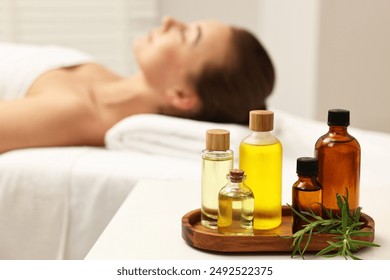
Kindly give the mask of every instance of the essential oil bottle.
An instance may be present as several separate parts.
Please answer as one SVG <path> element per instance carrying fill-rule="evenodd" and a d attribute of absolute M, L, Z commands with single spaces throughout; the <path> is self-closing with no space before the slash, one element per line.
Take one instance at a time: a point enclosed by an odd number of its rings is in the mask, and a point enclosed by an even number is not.
<path fill-rule="evenodd" d="M 245 178 L 244 171 L 237 169 L 231 169 L 228 178 L 229 180 L 227 184 L 219 193 L 218 223 L 218 232 L 222 234 L 237 235 L 253 235 L 253 223 L 254 197 L 252 191 L 244 182 Z"/>
<path fill-rule="evenodd" d="M 254 224 L 253 226 L 255 230 L 265 230 L 278 227 L 281 223 L 281 215 L 282 169 L 282 146 L 279 140 L 272 134 L 274 117 L 274 112 L 266 110 L 255 110 L 250 112 L 250 121 L 249 126 L 252 131 L 250 135 L 243 139 L 240 145 L 239 154 L 239 168 L 245 171 L 248 178 L 246 182 L 251 188 L 255 198 L 254 217 Z"/>
<path fill-rule="evenodd" d="M 322 187 L 317 180 L 318 174 L 318 159 L 311 157 L 302 157 L 297 159 L 296 171 L 298 176 L 298 180 L 293 184 L 292 191 L 292 207 L 299 212 L 303 211 L 308 212 L 312 211 L 319 216 L 323 215 L 322 214 Z M 295 232 L 301 229 L 303 225 L 307 223 L 293 213 L 293 225 L 292 229 L 294 233 Z"/>
<path fill-rule="evenodd" d="M 206 132 L 206 149 L 202 151 L 202 163 L 201 186 L 201 224 L 206 227 L 212 229 L 217 229 L 218 211 L 218 199 L 219 191 L 227 184 L 227 175 L 233 167 L 233 163 L 234 157 L 233 152 L 230 148 L 230 131 L 219 129 L 211 129 Z"/>
<path fill-rule="evenodd" d="M 354 210 L 359 207 L 360 181 L 360 173 L 361 151 L 359 143 L 354 137 L 349 134 L 347 129 L 350 123 L 350 111 L 342 109 L 333 109 L 328 111 L 328 119 L 329 131 L 318 139 L 315 145 L 315 155 L 318 160 L 319 170 L 318 180 L 322 186 L 323 190 L 323 206 L 337 213 L 339 212 L 336 198 L 336 194 L 346 196 L 348 192 L 348 199 L 350 210 Z"/>

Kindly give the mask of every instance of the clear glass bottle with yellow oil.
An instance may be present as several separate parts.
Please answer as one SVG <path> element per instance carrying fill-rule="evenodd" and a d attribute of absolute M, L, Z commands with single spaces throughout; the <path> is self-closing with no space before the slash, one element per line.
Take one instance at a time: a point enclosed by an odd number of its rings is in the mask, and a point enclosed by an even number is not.
<path fill-rule="evenodd" d="M 254 222 L 253 224 L 254 230 L 265 230 L 275 228 L 281 224 L 282 214 L 281 196 L 282 192 L 282 146 L 279 140 L 272 134 L 274 118 L 274 112 L 267 110 L 255 110 L 250 112 L 250 121 L 249 126 L 252 131 L 250 135 L 243 139 L 240 145 L 239 154 L 239 168 L 245 171 L 247 178 L 246 182 L 251 188 L 255 198 L 254 215 Z"/>
<path fill-rule="evenodd" d="M 202 161 L 201 184 L 201 224 L 206 227 L 212 229 L 217 229 L 218 211 L 218 199 L 219 191 L 226 185 L 229 172 L 233 167 L 234 155 L 232 150 L 230 150 L 230 133 L 228 130 L 218 129 L 211 129 L 206 131 L 206 149 L 202 151 Z"/>
<path fill-rule="evenodd" d="M 231 169 L 228 176 L 228 182 L 226 186 L 220 190 L 219 195 L 218 220 L 218 232 L 222 234 L 235 235 L 253 235 L 253 223 L 254 197 L 252 191 L 244 182 L 245 178 L 244 171 L 237 169 Z"/>

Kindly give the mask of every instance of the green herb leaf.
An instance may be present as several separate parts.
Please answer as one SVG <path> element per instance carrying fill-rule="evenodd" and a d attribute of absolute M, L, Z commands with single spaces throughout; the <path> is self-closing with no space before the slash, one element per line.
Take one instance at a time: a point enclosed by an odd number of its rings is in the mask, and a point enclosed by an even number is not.
<path fill-rule="evenodd" d="M 296 216 L 306 222 L 302 229 L 294 233 L 291 237 L 293 240 L 291 247 L 292 251 L 291 257 L 293 257 L 298 253 L 304 260 L 304 255 L 312 239 L 313 234 L 320 234 L 324 233 L 335 234 L 334 238 L 340 240 L 336 242 L 328 241 L 326 243 L 330 244 L 315 255 L 326 257 L 332 257 L 341 256 L 346 259 L 350 258 L 354 260 L 360 260 L 354 253 L 363 247 L 380 247 L 380 245 L 372 242 L 353 239 L 351 237 L 367 236 L 372 235 L 374 232 L 366 231 L 361 231 L 361 227 L 365 224 L 360 221 L 361 211 L 360 207 L 353 211 L 350 211 L 348 200 L 348 193 L 344 196 L 337 194 L 336 199 L 339 210 L 341 216 L 333 214 L 331 210 L 322 206 L 323 217 L 317 215 L 310 208 L 308 212 L 302 211 L 298 211 L 291 206 L 287 204 Z"/>

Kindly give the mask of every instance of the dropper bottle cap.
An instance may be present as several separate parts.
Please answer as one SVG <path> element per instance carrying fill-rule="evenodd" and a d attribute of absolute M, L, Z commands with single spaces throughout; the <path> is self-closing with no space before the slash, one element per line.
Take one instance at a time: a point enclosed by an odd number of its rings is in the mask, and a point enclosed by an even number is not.
<path fill-rule="evenodd" d="M 266 110 L 251 110 L 250 113 L 249 128 L 253 131 L 264 132 L 273 130 L 274 117 L 274 113 L 272 111 Z"/>
<path fill-rule="evenodd" d="M 230 133 L 228 130 L 218 129 L 211 129 L 206 131 L 206 149 L 212 151 L 224 151 L 229 150 L 230 146 Z"/>
<path fill-rule="evenodd" d="M 316 177 L 318 176 L 318 159 L 311 157 L 301 157 L 297 159 L 297 162 L 296 171 L 299 176 L 303 176 Z"/>
<path fill-rule="evenodd" d="M 350 111 L 343 109 L 332 109 L 328 111 L 328 125 L 331 126 L 349 126 L 350 122 Z"/>

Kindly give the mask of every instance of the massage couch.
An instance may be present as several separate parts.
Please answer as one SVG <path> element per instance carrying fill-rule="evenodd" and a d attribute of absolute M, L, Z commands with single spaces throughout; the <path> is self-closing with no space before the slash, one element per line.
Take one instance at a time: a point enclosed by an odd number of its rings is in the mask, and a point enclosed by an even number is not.
<path fill-rule="evenodd" d="M 204 148 L 205 134 L 206 130 L 212 128 L 225 128 L 231 131 L 231 147 L 235 152 L 237 164 L 239 142 L 249 133 L 248 128 L 241 125 L 217 124 L 157 115 L 136 115 L 123 120 L 106 133 L 106 147 L 62 147 L 22 149 L 0 154 L 0 259 L 83 259 L 91 248 L 122 203 L 139 181 L 145 179 L 170 180 L 188 180 L 199 182 L 199 202 L 200 193 L 201 152 Z M 284 151 L 283 160 L 283 204 L 291 202 L 291 186 L 296 179 L 295 166 L 297 157 L 314 155 L 314 146 L 316 139 L 328 130 L 326 123 L 305 119 L 275 109 L 275 134 L 282 142 Z M 390 188 L 388 169 L 390 157 L 390 134 L 362 130 L 351 127 L 349 132 L 360 141 L 362 151 L 361 180 L 361 190 L 379 191 L 383 188 Z M 364 197 L 360 198 L 364 209 Z M 378 202 L 385 199 L 378 196 Z M 177 199 L 185 200 L 186 196 Z"/>

